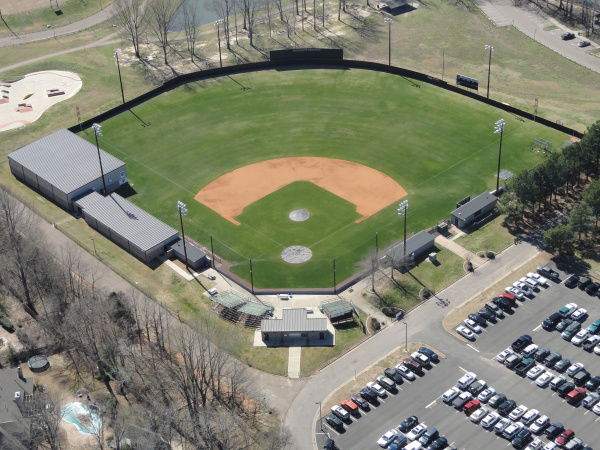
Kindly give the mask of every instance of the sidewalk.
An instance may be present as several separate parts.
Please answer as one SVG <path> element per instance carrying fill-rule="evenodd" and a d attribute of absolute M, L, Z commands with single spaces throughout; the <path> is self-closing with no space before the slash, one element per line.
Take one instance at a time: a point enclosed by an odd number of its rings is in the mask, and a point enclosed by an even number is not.
<path fill-rule="evenodd" d="M 465 260 L 470 260 L 475 267 L 479 267 L 486 263 L 486 260 L 478 256 L 460 245 L 456 242 L 445 237 L 440 235 L 435 237 L 435 244 L 445 248 Z"/>

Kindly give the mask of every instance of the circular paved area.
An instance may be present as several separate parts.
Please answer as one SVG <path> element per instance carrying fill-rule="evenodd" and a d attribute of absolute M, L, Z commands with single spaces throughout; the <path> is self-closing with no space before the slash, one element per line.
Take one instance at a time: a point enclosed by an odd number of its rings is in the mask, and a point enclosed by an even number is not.
<path fill-rule="evenodd" d="M 296 245 L 298 246 L 291 246 L 284 249 L 281 253 L 281 257 L 285 262 L 293 264 L 298 264 L 306 262 L 312 258 L 312 251 L 308 247 L 302 246 Z"/>

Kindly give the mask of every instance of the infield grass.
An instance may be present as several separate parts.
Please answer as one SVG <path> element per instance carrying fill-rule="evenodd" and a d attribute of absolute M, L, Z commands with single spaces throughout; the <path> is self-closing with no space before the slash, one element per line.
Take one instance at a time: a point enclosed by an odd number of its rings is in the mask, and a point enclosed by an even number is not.
<path fill-rule="evenodd" d="M 449 214 L 457 200 L 494 187 L 498 140 L 492 131 L 493 123 L 501 117 L 506 120 L 502 167 L 515 172 L 540 162 L 541 156 L 528 150 L 534 138 L 548 139 L 557 149 L 567 140 L 565 135 L 456 94 L 423 84 L 418 87 L 401 77 L 361 70 L 323 70 L 319 69 L 249 73 L 185 86 L 164 94 L 135 108 L 136 115 L 125 113 L 105 122 L 101 146 L 127 163 L 131 182 L 137 194 L 129 199 L 178 229 L 176 200 L 187 202 L 186 235 L 206 245 L 213 236 L 216 254 L 240 264 L 233 269 L 245 278 L 249 277 L 248 260 L 252 258 L 255 287 L 330 287 L 333 280 L 333 259 L 336 264 L 336 280 L 341 281 L 362 267 L 362 262 L 374 248 L 375 232 L 378 236 L 381 249 L 401 238 L 402 229 L 394 204 L 358 224 L 341 203 L 326 204 L 322 195 L 313 196 L 314 189 L 301 193 L 293 186 L 262 201 L 267 207 L 248 208 L 240 217 L 241 226 L 234 225 L 193 199 L 199 190 L 214 179 L 234 169 L 267 159 L 291 156 L 317 156 L 344 159 L 367 165 L 392 177 L 407 190 L 410 203 L 408 222 L 409 233 L 434 225 Z M 303 204 L 307 209 L 328 207 L 331 217 L 321 222 L 323 229 L 318 232 L 312 229 L 311 221 L 283 227 L 282 218 L 292 209 Z M 293 244 L 310 246 L 314 256 L 310 262 L 293 267 L 279 258 L 291 234 L 297 237 Z M 150 125 L 144 127 L 139 118 Z M 89 131 L 83 134 L 91 140 Z"/>

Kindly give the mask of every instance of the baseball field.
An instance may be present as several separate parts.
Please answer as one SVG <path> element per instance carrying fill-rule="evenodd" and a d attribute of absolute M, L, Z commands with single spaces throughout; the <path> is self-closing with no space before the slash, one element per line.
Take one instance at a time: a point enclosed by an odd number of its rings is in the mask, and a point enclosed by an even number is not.
<path fill-rule="evenodd" d="M 128 199 L 178 229 L 177 200 L 186 202 L 189 211 L 185 219 L 186 235 L 209 248 L 212 236 L 215 253 L 233 263 L 231 270 L 246 279 L 250 279 L 249 262 L 251 258 L 254 284 L 258 287 L 331 287 L 334 259 L 338 282 L 364 267 L 374 250 L 376 232 L 380 250 L 402 238 L 402 221 L 396 211 L 398 201 L 408 199 L 408 233 L 432 226 L 447 217 L 459 199 L 495 188 L 499 137 L 493 134 L 494 121 L 505 119 L 502 168 L 515 172 L 536 164 L 544 156 L 529 149 L 534 139 L 546 139 L 559 149 L 569 136 L 445 90 L 392 75 L 363 70 L 316 70 L 259 71 L 191 84 L 158 96 L 135 109 L 135 114 L 124 113 L 103 123 L 102 147 L 127 163 L 130 182 L 136 193 Z M 293 245 L 305 247 L 300 260 L 310 258 L 303 263 L 283 261 L 282 252 Z M 92 141 L 91 131 L 82 134 Z"/>

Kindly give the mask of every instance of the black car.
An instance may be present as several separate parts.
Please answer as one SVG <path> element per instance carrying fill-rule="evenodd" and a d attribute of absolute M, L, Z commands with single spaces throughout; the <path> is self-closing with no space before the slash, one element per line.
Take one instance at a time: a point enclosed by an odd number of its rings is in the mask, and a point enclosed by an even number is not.
<path fill-rule="evenodd" d="M 421 346 L 418 351 L 418 352 L 423 354 L 427 356 L 431 361 L 435 363 L 439 362 L 439 357 L 435 352 L 428 348 L 423 346 Z"/>
<path fill-rule="evenodd" d="M 481 326 L 486 326 L 487 324 L 486 320 L 481 316 L 478 314 L 470 314 L 469 313 L 468 318 L 472 320 L 476 323 Z"/>
<path fill-rule="evenodd" d="M 570 275 L 565 282 L 565 286 L 569 288 L 573 288 L 577 286 L 580 280 L 580 278 L 576 275 Z"/>
<path fill-rule="evenodd" d="M 557 312 L 556 312 L 552 314 L 542 322 L 542 328 L 548 331 L 552 331 L 561 320 L 563 319 L 561 315 Z"/>
<path fill-rule="evenodd" d="M 575 384 L 572 382 L 564 382 L 566 383 L 561 384 L 556 391 L 561 398 L 563 398 L 570 392 L 575 388 Z"/>
<path fill-rule="evenodd" d="M 596 392 L 600 386 L 600 376 L 595 376 L 591 378 L 586 382 L 585 387 L 588 391 L 592 392 Z"/>
<path fill-rule="evenodd" d="M 538 362 L 542 362 L 551 352 L 550 350 L 545 348 L 542 348 L 537 350 L 533 356 L 534 359 Z"/>
<path fill-rule="evenodd" d="M 557 422 L 557 423 L 552 424 L 546 428 L 545 433 L 547 437 L 549 440 L 553 440 L 565 430 L 564 425 L 561 423 Z"/>
<path fill-rule="evenodd" d="M 394 369 L 390 368 L 386 368 L 384 371 L 385 376 L 386 376 L 391 379 L 397 384 L 402 384 L 403 382 L 403 377 Z"/>
<path fill-rule="evenodd" d="M 524 376 L 535 364 L 535 360 L 532 358 L 524 358 L 520 363 L 516 365 L 514 369 L 516 373 L 522 376 Z"/>
<path fill-rule="evenodd" d="M 424 373 L 423 369 L 420 364 L 416 363 L 416 362 L 409 358 L 402 361 L 403 366 L 404 365 L 414 373 L 420 376 L 422 376 Z"/>
<path fill-rule="evenodd" d="M 600 288 L 600 284 L 593 282 L 595 283 L 591 283 L 585 288 L 585 292 L 590 295 L 592 295 L 592 296 L 596 294 Z"/>
<path fill-rule="evenodd" d="M 513 447 L 517 449 L 522 449 L 530 443 L 533 440 L 531 430 L 525 428 L 519 431 L 512 441 Z"/>
<path fill-rule="evenodd" d="M 406 436 L 400 434 L 393 443 L 392 442 L 388 448 L 388 450 L 398 450 L 402 449 L 408 444 L 408 440 Z"/>
<path fill-rule="evenodd" d="M 579 289 L 583 290 L 592 282 L 590 278 L 589 277 L 585 277 L 581 279 L 578 284 Z"/>
<path fill-rule="evenodd" d="M 489 400 L 488 405 L 493 408 L 496 408 L 501 404 L 507 399 L 506 395 L 502 393 L 499 393 L 495 395 Z"/>
<path fill-rule="evenodd" d="M 564 319 L 557 324 L 555 328 L 556 331 L 561 332 L 563 331 L 574 322 L 574 320 L 569 318 L 565 318 L 567 319 Z"/>
<path fill-rule="evenodd" d="M 448 440 L 444 437 L 442 436 L 433 441 L 428 448 L 428 450 L 440 450 L 445 449 L 448 445 Z"/>
<path fill-rule="evenodd" d="M 552 280 L 557 282 L 560 281 L 559 274 L 548 266 L 549 265 L 545 265 L 543 266 L 538 266 L 537 268 L 537 272 L 541 275 Z"/>
<path fill-rule="evenodd" d="M 584 369 L 582 369 L 573 376 L 572 379 L 576 386 L 583 386 L 587 381 L 591 379 L 591 374 Z"/>
<path fill-rule="evenodd" d="M 517 340 L 513 342 L 511 346 L 514 351 L 519 352 L 532 343 L 532 337 L 529 335 L 522 335 L 522 336 L 517 339 Z"/>
<path fill-rule="evenodd" d="M 377 404 L 378 402 L 377 394 L 372 391 L 369 389 L 365 388 L 359 392 L 360 395 L 370 403 L 374 403 Z"/>
<path fill-rule="evenodd" d="M 370 406 L 367 400 L 360 394 L 356 394 L 351 396 L 351 400 L 356 404 L 362 409 L 365 410 L 369 410 Z"/>
<path fill-rule="evenodd" d="M 503 319 L 505 316 L 498 306 L 491 302 L 489 302 L 485 304 L 485 308 L 489 311 L 493 313 L 497 318 Z"/>
<path fill-rule="evenodd" d="M 494 297 L 491 302 L 497 306 L 503 311 L 508 313 L 512 312 L 513 308 L 513 305 L 508 299 L 499 297 Z"/>
<path fill-rule="evenodd" d="M 328 413 L 325 417 L 326 422 L 333 428 L 339 431 L 344 429 L 342 421 L 336 416 L 332 413 Z"/>
<path fill-rule="evenodd" d="M 562 359 L 562 355 L 560 353 L 556 352 L 551 352 L 544 360 L 544 365 L 549 368 L 553 367 L 556 363 Z"/>
<path fill-rule="evenodd" d="M 480 380 L 473 383 L 468 387 L 467 391 L 469 392 L 475 397 L 482 391 L 487 387 L 486 383 Z"/>
<path fill-rule="evenodd" d="M 510 412 L 516 408 L 516 402 L 513 400 L 506 400 L 501 404 L 499 405 L 497 409 L 499 414 L 503 416 L 507 416 Z"/>
<path fill-rule="evenodd" d="M 485 308 L 483 308 L 478 311 L 479 315 L 483 317 L 486 321 L 491 322 L 497 322 L 497 318 L 496 315 Z"/>
<path fill-rule="evenodd" d="M 561 373 L 565 371 L 571 364 L 571 361 L 568 359 L 561 359 L 560 361 L 555 364 L 554 369 L 555 370 Z"/>
<path fill-rule="evenodd" d="M 410 416 L 405 419 L 398 427 L 401 432 L 406 433 L 416 426 L 419 422 L 417 416 Z"/>
<path fill-rule="evenodd" d="M 452 403 L 452 405 L 456 410 L 461 411 L 466 403 L 470 401 L 469 399 L 465 398 L 461 398 L 461 396 L 457 396 Z"/>

